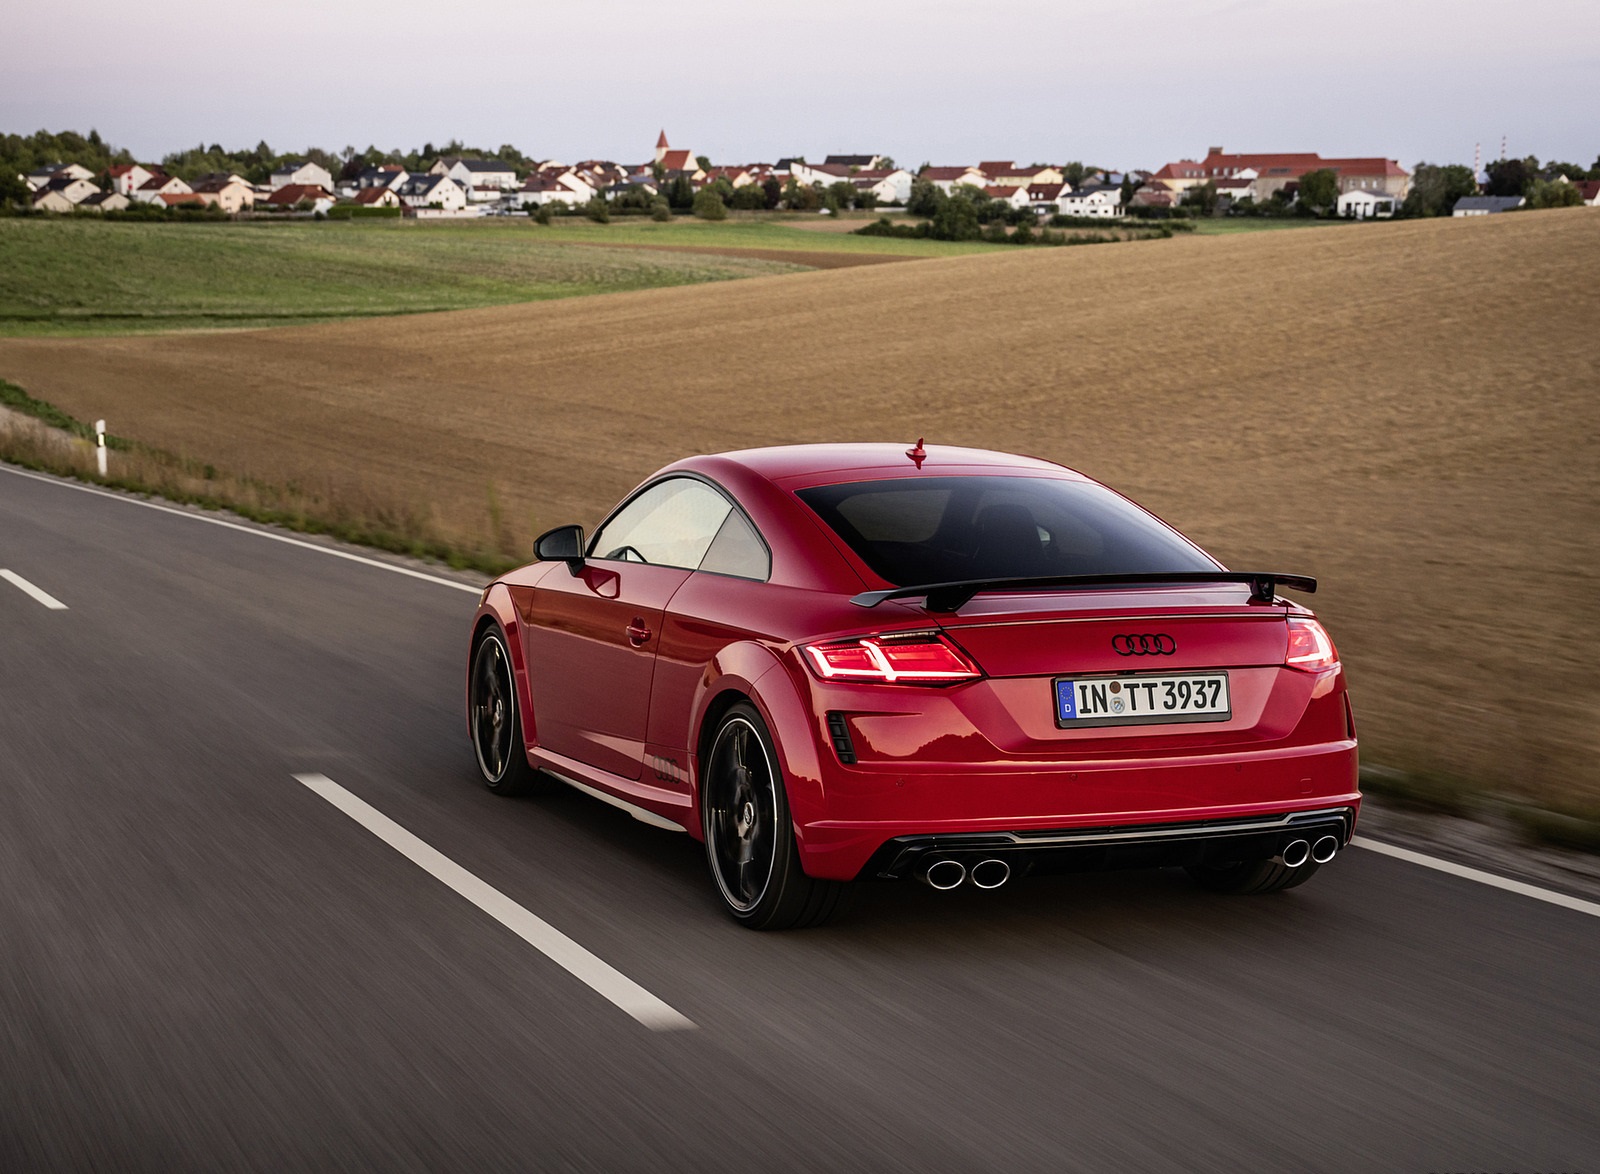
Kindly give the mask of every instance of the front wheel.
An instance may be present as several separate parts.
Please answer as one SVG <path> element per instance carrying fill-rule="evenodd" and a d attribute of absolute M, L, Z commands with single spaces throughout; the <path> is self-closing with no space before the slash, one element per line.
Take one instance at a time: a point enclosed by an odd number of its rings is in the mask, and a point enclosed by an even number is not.
<path fill-rule="evenodd" d="M 539 783 L 539 775 L 529 764 L 521 733 L 521 721 L 517 704 L 511 665 L 504 642 L 498 628 L 488 628 L 475 646 L 469 683 L 468 713 L 474 750 L 482 781 L 489 790 L 503 796 L 521 795 L 532 791 Z"/>
<path fill-rule="evenodd" d="M 702 821 L 709 866 L 727 911 L 741 924 L 751 929 L 777 930 L 820 925 L 836 912 L 846 887 L 843 883 L 808 878 L 801 867 L 776 751 L 762 718 L 753 706 L 742 702 L 732 707 L 719 723 L 706 758 L 701 804 Z"/>

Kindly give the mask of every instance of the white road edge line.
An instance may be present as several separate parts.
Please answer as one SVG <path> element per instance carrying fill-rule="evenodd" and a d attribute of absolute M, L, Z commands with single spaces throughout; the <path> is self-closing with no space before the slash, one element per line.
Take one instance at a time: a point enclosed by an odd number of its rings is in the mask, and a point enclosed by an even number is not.
<path fill-rule="evenodd" d="M 474 875 L 324 775 L 306 772 L 293 777 L 448 887 L 471 902 L 620 1009 L 652 1031 L 692 1030 L 697 1027 L 692 1021 L 549 924 Z"/>
<path fill-rule="evenodd" d="M 1412 850 L 1363 837 L 1359 837 L 1352 841 L 1353 846 L 1360 847 L 1407 862 L 1555 905 L 1592 916 L 1600 917 L 1600 904 L 1592 902 L 1484 871 L 1426 855 Z"/>
<path fill-rule="evenodd" d="M 0 464 L 0 471 L 26 478 L 120 501 L 260 537 L 477 595 L 483 589 L 438 576 L 309 542 L 274 532 L 174 507 L 57 478 L 42 475 Z"/>
<path fill-rule="evenodd" d="M 10 570 L 0 569 L 0 578 L 12 584 L 47 608 L 53 610 L 67 610 L 67 606 L 49 594 Z"/>

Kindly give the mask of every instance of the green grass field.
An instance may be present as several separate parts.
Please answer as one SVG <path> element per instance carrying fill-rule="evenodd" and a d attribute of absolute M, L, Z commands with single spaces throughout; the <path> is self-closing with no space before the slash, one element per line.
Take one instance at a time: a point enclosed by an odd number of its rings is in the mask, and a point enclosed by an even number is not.
<path fill-rule="evenodd" d="M 1253 232 L 1325 227 L 1355 223 L 1351 221 L 1303 218 L 1231 217 L 1195 220 L 1197 235 L 1228 235 Z"/>
<path fill-rule="evenodd" d="M 792 267 L 769 259 L 582 247 L 603 235 L 543 229 L 531 222 L 428 224 L 389 221 L 265 224 L 186 225 L 0 218 L 0 335 L 108 334 L 158 330 L 238 328 L 454 309 L 687 284 L 791 271 Z M 833 237 L 791 229 L 818 250 L 829 248 Z M 647 239 L 619 231 L 604 238 L 622 244 Z"/>
<path fill-rule="evenodd" d="M 918 257 L 950 256 L 991 251 L 1005 247 L 979 242 L 959 242 L 855 236 L 848 232 L 799 227 L 804 221 L 798 217 L 734 219 L 713 222 L 681 217 L 661 224 L 644 217 L 617 218 L 605 226 L 579 217 L 559 217 L 548 226 L 532 226 L 544 239 L 578 243 L 640 244 L 714 248 L 743 248 L 775 251 L 856 253 Z M 852 230 L 876 220 L 878 215 L 853 214 L 845 220 Z"/>

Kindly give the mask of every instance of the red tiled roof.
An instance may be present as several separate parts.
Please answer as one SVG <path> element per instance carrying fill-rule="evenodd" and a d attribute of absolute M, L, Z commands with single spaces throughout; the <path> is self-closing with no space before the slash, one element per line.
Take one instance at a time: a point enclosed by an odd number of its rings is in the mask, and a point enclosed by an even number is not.
<path fill-rule="evenodd" d="M 159 193 L 157 199 L 168 206 L 188 204 L 202 204 L 206 203 L 198 193 Z"/>
<path fill-rule="evenodd" d="M 1036 184 L 1027 186 L 1029 200 L 1043 202 L 1052 202 L 1058 199 L 1066 186 L 1065 184 Z"/>
<path fill-rule="evenodd" d="M 669 144 L 663 128 L 658 138 L 658 141 L 656 145 L 657 149 L 665 149 L 669 148 Z"/>
<path fill-rule="evenodd" d="M 1586 203 L 1600 197 L 1600 180 L 1585 180 L 1583 181 L 1574 181 L 1573 185 L 1579 192 Z"/>
<path fill-rule="evenodd" d="M 699 169 L 697 163 L 688 149 L 667 150 L 660 161 L 663 169 L 670 171 L 686 171 Z"/>
<path fill-rule="evenodd" d="M 292 205 L 304 200 L 328 199 L 330 195 L 320 185 L 297 184 L 289 184 L 275 190 L 266 199 L 266 203 L 277 205 Z"/>
<path fill-rule="evenodd" d="M 1342 175 L 1402 177 L 1408 174 L 1396 161 L 1375 157 L 1325 158 L 1315 153 L 1264 153 L 1260 154 L 1212 152 L 1199 162 L 1187 159 L 1165 165 L 1154 174 L 1157 179 L 1227 178 L 1245 169 L 1252 169 L 1263 175 L 1285 175 L 1296 178 L 1310 171 L 1328 168 Z"/>
<path fill-rule="evenodd" d="M 923 169 L 920 174 L 922 178 L 932 181 L 952 181 L 960 179 L 976 169 L 969 167 L 935 167 L 931 166 Z"/>
<path fill-rule="evenodd" d="M 1014 161 L 990 161 L 978 163 L 978 169 L 991 176 L 1012 171 L 1015 166 Z"/>
<path fill-rule="evenodd" d="M 354 198 L 355 203 L 365 205 L 377 204 L 384 201 L 386 196 L 397 202 L 398 198 L 394 196 L 391 188 L 377 186 L 371 186 L 358 191 Z"/>

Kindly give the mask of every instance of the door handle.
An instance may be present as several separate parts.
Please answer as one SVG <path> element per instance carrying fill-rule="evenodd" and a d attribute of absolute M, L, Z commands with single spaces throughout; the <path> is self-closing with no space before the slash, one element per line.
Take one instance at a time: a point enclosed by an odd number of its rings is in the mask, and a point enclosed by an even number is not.
<path fill-rule="evenodd" d="M 652 634 L 651 630 L 641 618 L 636 617 L 625 629 L 626 634 L 631 644 L 635 647 L 640 647 L 648 641 Z"/>

